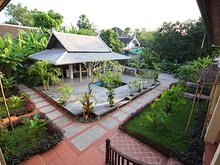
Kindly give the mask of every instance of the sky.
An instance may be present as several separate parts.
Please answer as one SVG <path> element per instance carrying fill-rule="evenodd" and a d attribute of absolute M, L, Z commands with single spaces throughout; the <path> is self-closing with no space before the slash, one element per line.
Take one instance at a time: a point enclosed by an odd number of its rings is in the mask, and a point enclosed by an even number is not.
<path fill-rule="evenodd" d="M 197 5 L 196 0 L 131 0 L 40 0 L 11 0 L 11 3 L 15 4 L 20 3 L 24 6 L 27 6 L 30 10 L 35 8 L 39 10 L 46 11 L 52 9 L 57 12 L 61 13 L 64 17 L 64 25 L 69 25 L 71 24 L 76 25 L 78 19 L 81 14 L 86 14 L 90 21 L 96 25 L 96 28 L 100 30 L 114 27 L 118 27 L 124 29 L 129 26 L 131 29 L 140 28 L 145 28 L 150 31 L 155 30 L 161 26 L 165 20 L 167 22 L 185 21 L 189 19 L 197 19 L 201 16 Z M 4 16 L 4 12 L 0 12 L 0 22 L 4 22 L 7 18 Z"/>

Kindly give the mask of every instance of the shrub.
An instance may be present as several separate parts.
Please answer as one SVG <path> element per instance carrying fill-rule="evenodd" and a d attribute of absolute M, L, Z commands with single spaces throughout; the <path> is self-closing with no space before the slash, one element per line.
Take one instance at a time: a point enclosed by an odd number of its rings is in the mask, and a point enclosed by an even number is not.
<path fill-rule="evenodd" d="M 192 61 L 185 65 L 183 65 L 178 69 L 177 70 L 177 74 L 182 80 L 195 82 L 198 78 L 198 74 L 200 70 L 206 67 L 211 64 L 212 64 L 212 60 L 209 56 L 204 58 L 199 58 L 196 60 Z"/>
<path fill-rule="evenodd" d="M 106 73 L 101 74 L 99 78 L 102 83 L 103 81 L 104 87 L 109 88 L 115 88 L 121 85 L 122 81 L 122 73 L 120 72 L 107 71 Z"/>
<path fill-rule="evenodd" d="M 162 93 L 160 98 L 156 99 L 152 106 L 153 108 L 162 110 L 168 114 L 172 113 L 173 109 L 179 105 L 182 104 L 183 104 L 187 101 L 184 98 L 184 91 L 182 87 L 183 86 L 177 85 L 172 85 L 170 89 L 168 89 Z M 158 102 L 162 102 L 164 104 L 158 104 Z"/>
<path fill-rule="evenodd" d="M 114 100 L 115 94 L 114 89 L 110 88 L 109 88 L 107 92 L 107 101 L 109 102 L 110 106 L 113 106 L 114 104 Z"/>
<path fill-rule="evenodd" d="M 12 133 L 11 131 L 3 129 L 1 129 L 0 144 L 4 154 L 4 156 L 6 159 L 7 164 L 18 164 L 20 161 L 28 159 L 34 155 L 37 154 L 41 153 L 48 150 L 53 147 L 61 141 L 62 141 L 63 137 L 63 133 L 57 126 L 53 124 L 53 122 L 48 119 L 45 114 L 41 113 L 40 114 L 40 118 L 46 120 L 47 124 L 44 126 L 46 129 L 45 135 L 41 135 L 40 138 L 36 136 L 32 136 L 31 132 L 30 134 L 26 133 L 22 133 L 26 136 L 30 136 L 31 139 L 36 138 L 38 140 L 35 144 L 30 147 L 29 143 L 31 143 L 28 141 L 23 143 L 27 143 L 28 148 L 20 151 L 19 153 L 15 154 L 12 149 L 9 148 L 10 144 L 5 143 L 7 136 L 7 134 Z M 18 121 L 13 122 L 15 129 L 21 126 L 24 126 L 23 123 L 22 119 L 16 120 Z M 17 135 L 13 132 L 13 136 L 20 139 L 19 134 Z M 26 130 L 31 130 L 30 128 L 26 127 L 23 128 Z M 30 116 L 29 119 L 32 120 L 34 116 Z M 7 123 L 6 127 L 8 130 L 9 126 Z M 19 145 L 17 146 L 11 146 L 14 147 L 20 147 Z"/>
<path fill-rule="evenodd" d="M 33 112 L 33 111 L 36 107 L 34 103 L 29 99 L 26 99 L 24 102 L 24 106 L 19 108 L 10 110 L 9 113 L 10 111 L 10 116 L 19 116 Z M 8 116 L 4 113 L 3 112 L 1 117 L 3 118 L 5 118 Z"/>
<path fill-rule="evenodd" d="M 59 100 L 61 104 L 65 104 L 69 99 L 71 92 L 72 94 L 74 90 L 73 89 L 70 85 L 64 85 L 66 86 L 59 87 L 58 90 L 61 95 L 61 98 L 60 96 Z"/>

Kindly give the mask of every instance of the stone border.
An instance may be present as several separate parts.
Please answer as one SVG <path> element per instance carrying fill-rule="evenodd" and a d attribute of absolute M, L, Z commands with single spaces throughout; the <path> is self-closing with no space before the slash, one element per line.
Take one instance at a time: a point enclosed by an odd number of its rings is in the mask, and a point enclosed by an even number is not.
<path fill-rule="evenodd" d="M 111 112 L 112 112 L 129 103 L 133 100 L 146 93 L 154 89 L 161 84 L 159 83 L 161 82 L 158 82 L 154 85 L 153 85 L 150 87 L 141 91 L 142 92 L 135 93 L 135 95 L 134 96 L 130 96 L 130 99 L 129 96 L 128 96 L 114 105 L 114 106 L 109 108 L 107 111 L 100 115 L 97 115 L 94 111 L 93 113 L 96 117 L 98 120 L 102 117 L 103 117 Z M 63 110 L 72 116 L 78 121 L 84 123 L 84 122 L 77 120 L 77 117 L 82 115 L 83 113 L 83 112 L 79 115 L 75 115 L 72 113 L 67 109 L 59 103 L 57 102 L 53 99 L 41 91 L 35 88 L 30 88 L 32 89 L 43 97 L 47 99 L 50 102 Z"/>

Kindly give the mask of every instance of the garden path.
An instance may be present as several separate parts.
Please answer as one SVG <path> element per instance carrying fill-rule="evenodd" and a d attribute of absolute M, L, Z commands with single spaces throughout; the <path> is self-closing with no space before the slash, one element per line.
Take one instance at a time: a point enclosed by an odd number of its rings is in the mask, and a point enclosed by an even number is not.
<path fill-rule="evenodd" d="M 173 159 L 166 157 L 142 143 L 125 134 L 118 129 L 118 126 L 132 114 L 140 108 L 145 106 L 151 102 L 170 86 L 171 83 L 177 82 L 177 80 L 170 75 L 166 74 L 160 74 L 159 79 L 161 81 L 161 85 L 146 93 L 124 106 L 95 122 L 91 123 L 83 124 L 76 121 L 71 116 L 54 105 L 31 89 L 23 85 L 20 86 L 20 89 L 29 94 L 39 111 L 44 113 L 65 132 L 63 141 L 52 149 L 44 153 L 36 155 L 29 160 L 19 163 L 22 165 L 71 165 L 104 165 L 105 151 L 105 142 L 106 138 L 110 138 L 113 145 L 119 150 L 124 153 L 148 164 L 175 165 L 180 164 Z"/>

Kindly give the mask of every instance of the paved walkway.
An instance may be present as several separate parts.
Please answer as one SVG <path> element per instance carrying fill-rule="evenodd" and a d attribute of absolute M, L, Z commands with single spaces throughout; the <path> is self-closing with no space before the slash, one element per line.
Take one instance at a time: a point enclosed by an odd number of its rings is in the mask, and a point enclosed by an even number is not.
<path fill-rule="evenodd" d="M 147 105 L 162 93 L 162 91 L 169 87 L 170 83 L 177 82 L 171 76 L 163 73 L 160 77 L 161 85 L 150 91 L 144 94 L 123 107 L 93 123 L 83 124 L 76 121 L 69 115 L 58 108 L 32 90 L 24 86 L 20 86 L 21 90 L 25 91 L 26 93 L 30 94 L 32 101 L 36 103 L 36 107 L 42 112 L 43 112 L 65 132 L 64 134 L 65 136 L 63 141 L 54 148 L 42 154 L 37 155 L 33 157 L 29 160 L 21 162 L 20 164 L 25 165 L 97 165 L 104 165 L 105 151 L 105 142 L 106 138 L 110 138 L 112 143 L 117 149 L 126 154 L 134 158 L 149 164 L 159 164 L 164 165 L 168 164 L 172 165 L 179 163 L 171 158 L 167 158 L 149 147 L 137 141 L 131 137 L 125 134 L 118 129 L 118 125 L 119 125 L 132 113 L 137 111 L 138 109 Z"/>

